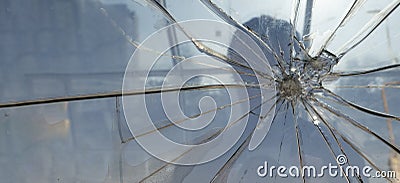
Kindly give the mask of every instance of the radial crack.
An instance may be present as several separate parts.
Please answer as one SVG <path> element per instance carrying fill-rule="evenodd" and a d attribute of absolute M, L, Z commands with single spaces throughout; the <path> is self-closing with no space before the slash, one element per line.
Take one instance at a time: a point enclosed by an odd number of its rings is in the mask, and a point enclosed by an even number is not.
<path fill-rule="evenodd" d="M 220 8 L 214 3 L 210 0 L 201 0 L 201 2 L 205 5 L 217 15 L 225 21 L 230 24 L 238 28 L 243 31 L 247 32 L 249 35 L 257 40 L 266 48 L 267 48 L 268 52 L 272 54 L 276 60 L 282 72 L 284 70 L 283 61 L 279 57 L 267 43 L 261 39 L 261 38 L 258 34 L 244 26 L 240 23 L 238 22 L 230 16 Z"/>
<path fill-rule="evenodd" d="M 246 117 L 247 115 L 251 114 L 252 111 L 256 110 L 261 107 L 261 106 L 267 102 L 267 100 L 249 110 L 250 111 L 241 116 L 236 120 L 229 125 L 224 128 L 225 129 L 219 130 L 211 135 L 210 138 L 208 138 L 199 143 L 200 144 L 204 143 L 208 141 L 216 136 L 220 134 L 231 127 L 237 123 L 242 119 Z M 180 154 L 170 162 L 163 165 L 163 166 L 151 173 L 147 176 L 138 182 L 143 182 L 147 180 L 158 172 L 160 171 L 167 166 L 171 164 L 172 164 L 180 159 L 186 154 L 193 150 L 193 149 L 197 147 L 198 146 L 194 146 L 190 148 L 189 148 L 181 154 Z"/>
<path fill-rule="evenodd" d="M 400 154 L 400 149 L 394 144 L 393 144 L 382 137 L 376 133 L 371 130 L 367 127 L 354 120 L 348 116 L 347 116 L 339 111 L 323 103 L 316 99 L 314 101 L 321 107 L 327 110 L 336 116 L 343 119 L 359 129 L 375 137 L 379 140 L 385 144 L 393 150 L 399 154 Z"/>
<path fill-rule="evenodd" d="M 328 123 L 327 124 L 326 120 L 324 124 L 332 131 L 332 135 L 337 139 L 336 134 L 340 136 L 340 138 L 344 140 L 352 149 L 364 159 L 372 166 L 377 170 L 380 171 L 382 170 L 371 160 L 355 145 L 341 133 L 339 132 L 333 127 Z M 319 119 L 323 119 L 321 115 L 317 112 L 317 113 L 321 118 Z M 315 112 L 317 110 L 313 107 L 312 107 Z M 359 178 L 359 182 L 361 179 L 361 183 L 362 182 L 361 178 Z M 386 179 L 390 181 L 390 179 L 386 178 Z M 323 107 L 322 107 L 322 108 L 326 109 Z"/>
<path fill-rule="evenodd" d="M 104 93 L 97 93 L 93 94 L 81 95 L 62 97 L 39 99 L 24 101 L 18 102 L 14 102 L 0 103 L 0 108 L 19 107 L 24 106 L 44 104 L 50 104 L 52 103 L 67 102 L 85 100 L 99 99 L 104 98 L 108 98 L 124 96 L 145 95 L 151 94 L 155 94 L 165 92 L 188 91 L 194 90 L 215 89 L 226 88 L 224 87 L 231 88 L 244 88 L 248 87 L 253 88 L 258 88 L 258 85 L 236 84 L 215 84 L 213 85 L 201 85 L 191 86 L 177 87 L 153 88 L 145 90 L 127 91 L 126 92 L 116 91 Z"/>
<path fill-rule="evenodd" d="M 302 179 L 303 183 L 305 183 L 305 178 L 303 170 L 304 162 L 303 164 L 303 159 L 302 155 L 303 153 L 301 149 L 302 140 L 301 138 L 301 134 L 298 122 L 298 115 L 296 109 L 295 110 L 296 105 L 294 101 L 291 102 L 292 110 L 292 114 L 294 118 L 294 122 L 296 138 L 297 148 L 298 156 L 299 160 L 300 170 L 302 177 Z"/>
<path fill-rule="evenodd" d="M 392 64 L 387 66 L 376 68 L 364 71 L 356 71 L 346 72 L 332 73 L 332 75 L 343 77 L 350 76 L 355 76 L 367 74 L 373 73 L 381 71 L 385 71 L 390 69 L 399 68 L 400 66 L 400 64 Z"/>
<path fill-rule="evenodd" d="M 294 0 L 293 3 L 291 19 L 290 26 L 291 24 L 291 32 L 290 41 L 291 39 L 290 46 L 290 57 L 289 68 L 291 68 L 295 52 L 294 47 L 295 38 L 296 32 L 297 22 L 299 11 L 300 4 L 300 0 Z"/>
<path fill-rule="evenodd" d="M 395 0 L 387 6 L 377 14 L 366 24 L 364 26 L 359 32 L 340 48 L 339 51 L 338 58 L 341 58 L 347 53 L 356 47 L 361 43 L 368 37 L 369 37 L 374 30 L 392 13 L 397 9 L 400 4 L 400 0 Z"/>
<path fill-rule="evenodd" d="M 273 77 L 269 75 L 254 68 L 252 68 L 246 65 L 244 65 L 230 58 L 225 55 L 214 50 L 205 45 L 198 40 L 192 36 L 186 31 L 180 25 L 170 13 L 158 2 L 154 0 L 145 0 L 153 7 L 157 9 L 161 12 L 163 13 L 163 14 L 170 22 L 175 23 L 178 28 L 184 33 L 187 38 L 189 38 L 199 51 L 208 55 L 211 56 L 215 57 L 229 63 L 248 69 L 254 71 L 254 72 L 262 77 L 266 77 L 269 79 L 273 79 Z M 259 56 L 258 54 L 255 55 Z"/>
<path fill-rule="evenodd" d="M 337 27 L 334 30 L 328 37 L 326 41 L 322 44 L 320 50 L 319 50 L 317 55 L 321 55 L 322 53 L 322 52 L 330 42 L 340 27 L 343 27 L 346 22 L 352 17 L 365 2 L 365 0 L 355 0 L 343 19 L 341 21 Z"/>
<path fill-rule="evenodd" d="M 324 89 L 332 98 L 340 102 L 338 103 L 340 104 L 351 107 L 351 108 L 356 109 L 365 113 L 380 117 L 392 119 L 398 121 L 400 121 L 400 117 L 393 115 L 381 112 L 375 111 L 373 110 L 359 105 L 346 100 L 343 98 L 327 89 Z"/>
<path fill-rule="evenodd" d="M 225 177 L 221 177 L 225 171 L 233 166 L 234 162 L 238 159 L 241 154 L 245 149 L 247 147 L 248 147 L 251 140 L 251 138 L 254 132 L 254 129 L 246 138 L 246 139 L 239 147 L 235 152 L 229 159 L 219 170 L 215 175 L 212 180 L 211 182 L 221 182 L 221 180 L 225 180 L 227 178 Z M 273 122 L 276 117 L 277 115 L 277 113 L 275 113 L 273 118 Z M 266 115 L 271 112 L 271 111 L 272 110 L 268 111 Z M 282 106 L 281 104 L 279 108 Z M 279 112 L 279 109 L 278 110 Z"/>
<path fill-rule="evenodd" d="M 322 130 L 321 130 L 320 126 L 316 125 L 314 125 L 318 130 L 319 133 L 329 149 L 334 160 L 337 156 L 334 151 L 331 144 L 328 140 L 326 136 Z M 310 110 L 308 108 L 303 99 L 302 101 L 301 101 L 307 113 L 312 120 L 314 117 L 314 116 Z M 343 166 L 336 161 L 337 164 L 340 168 L 343 173 L 344 171 Z M 347 182 L 350 182 L 349 178 L 347 174 L 345 174 L 345 179 L 346 177 Z"/>
<path fill-rule="evenodd" d="M 348 157 L 345 151 L 343 146 L 335 134 L 335 133 L 339 133 L 322 115 L 322 114 L 319 113 L 316 108 L 309 103 L 310 102 L 305 101 L 305 102 L 312 110 L 318 117 L 327 128 L 329 130 L 330 134 L 334 139 L 337 145 L 339 146 L 341 153 L 347 157 Z M 360 176 L 361 175 L 357 175 L 357 181 L 359 182 L 363 182 Z M 350 167 L 351 166 L 350 161 L 349 159 L 347 162 L 347 163 Z"/>
<path fill-rule="evenodd" d="M 224 105 L 202 112 L 195 114 L 186 118 L 181 119 L 167 124 L 167 125 L 162 126 L 150 131 L 145 132 L 134 136 L 126 140 L 125 142 L 129 142 L 130 141 L 150 134 L 161 130 L 166 128 L 174 126 L 176 124 L 180 124 L 185 122 L 191 119 L 196 118 L 203 115 L 213 112 L 217 111 L 222 110 L 229 107 L 245 102 L 255 99 L 261 96 L 259 93 L 258 95 L 256 95 L 243 99 Z M 170 121 L 168 120 L 164 120 L 159 122 L 154 122 L 157 123 L 165 123 Z M 275 96 L 271 98 L 268 101 L 276 97 Z"/>

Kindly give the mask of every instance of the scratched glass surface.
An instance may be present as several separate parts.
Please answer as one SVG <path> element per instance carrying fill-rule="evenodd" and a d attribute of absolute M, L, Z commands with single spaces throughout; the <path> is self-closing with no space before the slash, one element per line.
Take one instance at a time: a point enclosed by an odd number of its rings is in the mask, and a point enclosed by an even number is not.
<path fill-rule="evenodd" d="M 399 0 L 283 0 L 279 1 L 265 0 L 246 1 L 242 0 L 97 0 L 52 1 L 48 0 L 23 1 L 19 0 L 2 0 L 0 4 L 0 71 L 0 182 L 210 182 L 400 182 L 398 178 L 371 178 L 356 176 L 306 178 L 258 177 L 256 169 L 266 161 L 271 165 L 320 167 L 331 163 L 337 165 L 336 156 L 345 154 L 349 162 L 342 166 L 370 166 L 376 171 L 395 171 L 400 177 L 399 134 L 400 106 L 399 89 L 400 85 L 399 54 L 396 50 L 400 50 L 400 19 Z M 254 76 L 261 68 L 250 70 L 242 65 L 233 66 L 236 72 L 241 73 L 250 94 L 251 110 L 243 113 L 250 118 L 245 132 L 234 147 L 222 156 L 213 161 L 195 166 L 179 166 L 166 163 L 155 158 L 142 149 L 135 140 L 126 122 L 121 104 L 123 75 L 131 55 L 135 49 L 147 49 L 154 52 L 164 51 L 138 47 L 149 35 L 163 27 L 177 22 L 194 19 L 211 19 L 225 22 L 247 33 L 262 46 L 274 73 L 270 80 L 275 83 L 277 91 L 275 110 L 260 115 L 259 107 L 264 104 L 258 93 L 263 83 L 254 82 Z M 203 141 L 225 125 L 230 106 L 223 88 L 209 88 L 219 83 L 207 78 L 192 79 L 181 95 L 181 104 L 188 115 L 203 115 L 196 106 L 202 96 L 210 96 L 216 99 L 218 106 L 229 105 L 225 108 L 216 108 L 217 113 L 211 127 L 202 132 L 191 134 L 180 132 L 173 126 L 161 130 L 163 134 L 179 142 L 192 143 Z M 145 95 L 151 107 L 151 116 L 159 122 L 166 119 L 159 104 L 160 92 L 159 87 L 167 71 L 184 58 L 203 53 L 191 42 L 174 48 L 164 54 L 148 81 L 148 88 L 152 93 L 133 92 L 130 97 Z M 258 119 L 266 115 L 275 115 L 270 130 L 259 147 L 252 151 L 248 150 L 248 145 Z M 228 57 L 236 59 L 229 50 L 212 47 Z M 199 68 L 183 68 L 182 73 L 189 72 L 193 69 L 205 69 L 199 62 Z M 222 68 L 215 65 L 209 68 L 211 73 Z M 223 31 L 214 34 L 224 36 Z M 141 73 L 141 65 L 136 68 Z"/>

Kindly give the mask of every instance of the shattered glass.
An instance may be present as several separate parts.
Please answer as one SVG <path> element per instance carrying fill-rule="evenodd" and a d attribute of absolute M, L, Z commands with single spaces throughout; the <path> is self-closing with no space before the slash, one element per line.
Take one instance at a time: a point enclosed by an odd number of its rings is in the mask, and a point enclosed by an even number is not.
<path fill-rule="evenodd" d="M 2 65 L 0 75 L 0 179 L 4 182 L 266 182 L 400 182 L 400 139 L 399 56 L 400 44 L 399 21 L 400 17 L 399 0 L 326 0 L 322 1 L 306 0 L 256 0 L 251 2 L 240 0 L 76 0 L 67 2 L 44 0 L 28 1 L 0 1 L 0 52 Z M 169 138 L 182 143 L 195 144 L 210 140 L 228 123 L 229 115 L 237 103 L 250 102 L 249 109 L 234 111 L 248 118 L 246 129 L 233 147 L 215 160 L 202 164 L 186 166 L 168 163 L 154 157 L 143 149 L 132 132 L 142 130 L 144 136 L 152 134 L 147 129 L 133 129 L 126 118 L 123 103 L 124 97 L 139 98 L 145 96 L 149 114 L 160 132 Z M 246 33 L 261 47 L 270 67 L 249 68 L 233 48 L 238 41 L 211 27 L 201 28 L 229 41 L 231 45 L 222 46 L 209 43 L 199 44 L 194 41 L 172 47 L 167 51 L 139 45 L 160 28 L 194 19 L 204 19 L 224 22 Z M 160 88 L 169 70 L 186 59 L 198 55 L 204 55 L 225 62 L 229 67 L 207 61 L 197 61 L 198 67 L 181 67 L 179 75 L 173 76 L 178 80 L 184 78 L 185 74 L 199 71 L 231 77 L 230 72 L 238 73 L 243 81 L 233 80 L 228 83 L 220 83 L 213 78 L 205 77 L 191 78 L 182 87 L 171 86 L 170 90 L 179 94 L 180 107 L 187 119 L 172 118 L 183 124 L 195 117 L 208 117 L 209 112 L 216 114 L 210 125 L 201 131 L 189 132 L 173 125 L 160 103 L 163 92 Z M 370 166 L 375 171 L 395 171 L 398 177 L 370 178 L 357 174 L 353 176 L 296 177 L 259 177 L 256 169 L 266 161 L 274 166 L 324 166 L 331 163 L 343 170 L 349 166 Z M 139 50 L 161 55 L 149 76 L 141 75 L 147 60 L 134 60 L 134 72 L 140 76 L 136 80 L 146 80 L 146 91 L 136 90 L 123 95 L 122 87 L 126 68 L 134 51 Z M 237 101 L 230 101 L 224 85 L 245 86 L 249 96 L 239 96 Z M 267 117 L 272 118 L 267 135 L 259 141 L 251 142 L 260 127 L 257 121 Z M 208 112 L 202 110 L 201 102 L 206 97 L 214 98 L 214 109 Z M 264 98 L 261 91 L 270 87 L 278 92 L 271 98 Z M 177 39 L 180 30 L 170 30 L 168 34 L 171 40 Z M 341 165 L 337 160 L 338 155 L 345 155 L 347 161 Z M 145 114 L 137 114 L 134 120 L 143 120 Z M 260 82 L 256 77 L 263 78 L 266 82 Z M 270 70 L 273 75 L 262 74 Z M 273 101 L 273 105 L 267 105 L 266 101 Z"/>

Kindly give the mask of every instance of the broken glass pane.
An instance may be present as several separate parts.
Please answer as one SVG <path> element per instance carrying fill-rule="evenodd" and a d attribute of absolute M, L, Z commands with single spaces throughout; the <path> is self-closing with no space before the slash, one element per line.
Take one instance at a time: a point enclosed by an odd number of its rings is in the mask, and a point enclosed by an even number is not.
<path fill-rule="evenodd" d="M 18 1 L 0 1 L 0 52 L 2 65 L 0 75 L 0 147 L 0 177 L 6 182 L 249 182 L 275 181 L 280 182 L 399 182 L 400 166 L 399 134 L 400 130 L 399 91 L 399 33 L 399 0 L 326 0 L 322 1 L 306 0 L 258 1 L 228 0 L 117 0 L 76 0 L 68 2 L 38 1 L 24 2 Z M 144 121 L 149 115 L 156 129 L 170 140 L 184 144 L 201 144 L 217 138 L 230 122 L 247 123 L 244 131 L 231 148 L 214 160 L 196 165 L 178 165 L 160 160 L 144 149 L 138 138 L 150 138 L 155 132 L 149 126 L 134 126 L 136 121 Z M 351 166 L 370 167 L 374 171 L 394 171 L 398 177 L 372 178 L 359 173 L 354 175 L 313 177 L 282 177 L 277 174 L 260 176 L 257 169 L 266 162 L 271 166 L 323 167 L 332 164 L 342 171 Z M 222 30 L 215 26 L 198 26 L 199 32 L 207 32 L 216 39 L 227 40 L 227 44 L 217 44 L 211 40 L 205 41 L 194 31 L 185 29 L 185 22 L 194 19 L 216 20 L 231 26 L 231 30 Z M 171 46 L 168 50 L 143 45 L 153 33 L 172 25 L 166 32 L 167 39 L 160 39 L 157 43 Z M 137 84 L 127 92 L 123 90 L 125 70 L 134 72 L 135 82 L 145 83 L 144 90 Z M 133 58 L 134 51 L 158 55 L 157 62 L 147 76 L 145 66 L 150 62 L 144 57 Z M 237 45 L 246 45 L 242 32 L 260 47 L 260 51 L 249 49 L 237 50 Z M 252 65 L 247 62 L 242 53 L 253 55 L 254 61 L 264 56 L 266 61 Z M 235 100 L 229 100 L 229 86 L 237 93 Z M 184 83 L 180 86 L 165 80 L 169 77 Z M 222 81 L 204 75 L 219 75 L 227 79 Z M 131 108 L 124 106 L 124 100 L 135 101 Z M 203 76 L 188 79 L 188 75 L 201 72 Z M 183 36 L 190 41 L 175 45 Z M 174 155 L 185 160 L 185 151 Z M 172 97 L 177 97 L 179 105 L 174 107 Z M 215 117 L 208 123 L 200 123 L 210 117 Z M 132 122 L 127 113 L 136 114 Z M 244 88 L 248 95 L 242 95 L 240 88 Z M 242 118 L 230 119 L 232 113 Z M 185 130 L 189 127 L 200 129 L 196 131 Z M 146 107 L 148 113 L 137 112 Z M 266 91 L 271 92 L 269 98 L 264 95 Z M 133 65 L 131 70 L 127 69 L 128 63 Z M 248 108 L 238 108 L 248 103 Z M 146 106 L 140 104 L 145 98 Z M 168 100 L 163 103 L 163 94 Z M 169 74 L 175 68 L 178 72 Z"/>

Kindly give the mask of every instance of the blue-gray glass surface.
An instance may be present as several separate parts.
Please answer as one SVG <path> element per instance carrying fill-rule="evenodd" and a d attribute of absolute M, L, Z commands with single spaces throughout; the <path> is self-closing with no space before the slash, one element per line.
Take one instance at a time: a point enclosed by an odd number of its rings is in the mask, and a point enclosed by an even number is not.
<path fill-rule="evenodd" d="M 400 50 L 400 20 L 399 0 L 284 0 L 280 1 L 266 0 L 245 1 L 241 0 L 80 0 L 62 1 L 40 0 L 1 0 L 0 8 L 0 182 L 8 183 L 19 182 L 270 182 L 400 182 L 400 108 L 400 72 L 399 53 L 395 50 Z M 222 132 L 240 123 L 246 123 L 245 128 L 231 148 L 215 159 L 197 165 L 180 165 L 161 160 L 146 149 L 140 141 L 156 133 L 148 127 L 135 125 L 149 118 L 158 132 L 176 143 L 197 145 L 214 140 L 220 135 L 226 139 L 234 136 L 223 136 Z M 156 32 L 171 24 L 161 44 L 170 45 L 169 50 L 159 50 L 157 45 L 147 47 L 145 43 Z M 287 177 L 279 174 L 278 166 L 299 168 L 299 174 L 305 173 L 304 167 L 316 167 L 316 176 L 294 176 L 286 169 Z M 200 26 L 196 30 L 184 27 L 193 20 L 211 20 L 225 23 L 230 30 L 214 26 Z M 337 171 L 345 171 L 355 166 L 361 169 L 353 175 L 330 175 L 327 170 L 323 176 L 318 176 L 322 166 L 337 166 Z M 203 129 L 187 130 L 185 124 L 209 118 L 213 118 Z M 248 36 L 260 49 L 237 50 L 246 38 L 242 34 Z M 386 177 L 368 177 L 362 172 L 362 167 L 371 167 L 370 174 L 385 173 Z M 228 44 L 222 44 L 200 38 L 201 31 Z M 142 55 L 159 55 L 149 71 L 146 67 L 151 61 Z M 247 61 L 245 54 L 255 54 L 254 59 L 265 58 L 266 62 Z M 178 100 L 178 108 L 162 102 Z M 187 152 L 177 152 L 176 157 L 184 159 Z M 205 155 L 216 149 L 198 152 Z M 178 42 L 185 35 L 188 41 Z M 126 90 L 127 80 L 132 82 Z M 132 74 L 133 80 L 125 79 Z M 135 52 L 143 53 L 135 57 Z M 199 76 L 191 77 L 196 72 Z"/>

